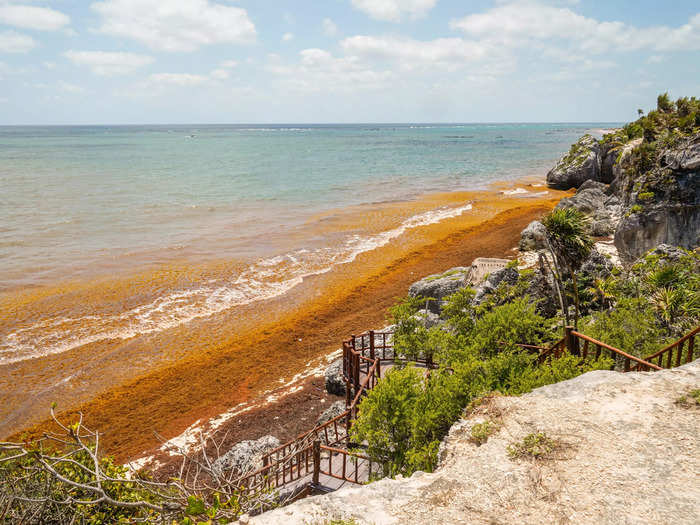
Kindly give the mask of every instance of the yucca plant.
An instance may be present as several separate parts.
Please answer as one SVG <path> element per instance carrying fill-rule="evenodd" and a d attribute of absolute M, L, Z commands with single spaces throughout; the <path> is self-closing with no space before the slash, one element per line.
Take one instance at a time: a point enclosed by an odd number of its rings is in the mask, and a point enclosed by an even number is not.
<path fill-rule="evenodd" d="M 576 272 L 589 255 L 593 246 L 593 242 L 587 231 L 587 218 L 581 211 L 571 208 L 553 210 L 541 220 L 547 231 L 546 239 L 548 249 L 552 256 L 556 270 L 555 279 L 559 288 L 560 299 L 567 323 L 570 323 L 568 308 L 564 301 L 566 297 L 563 284 L 563 272 L 567 272 L 572 279 L 575 308 L 574 326 L 578 329 L 578 320 L 580 315 L 578 286 Z"/>

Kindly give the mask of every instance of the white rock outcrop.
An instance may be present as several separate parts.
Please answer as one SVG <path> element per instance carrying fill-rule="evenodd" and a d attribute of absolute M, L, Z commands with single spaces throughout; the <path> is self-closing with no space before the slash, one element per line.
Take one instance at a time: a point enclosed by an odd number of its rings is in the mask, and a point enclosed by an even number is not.
<path fill-rule="evenodd" d="M 519 397 L 496 397 L 481 413 L 455 423 L 442 447 L 440 468 L 432 474 L 418 473 L 407 479 L 384 480 L 365 486 L 351 486 L 324 496 L 314 496 L 245 521 L 254 524 L 323 524 L 334 519 L 353 519 L 359 524 L 556 524 L 697 524 L 700 513 L 700 411 L 697 406 L 683 406 L 675 401 L 700 385 L 700 359 L 680 368 L 653 373 L 590 372 L 572 380 L 550 385 Z M 508 446 L 535 432 L 544 432 L 561 445 L 549 460 L 509 459 Z M 471 426 L 485 418 L 498 420 L 500 427 L 483 445 L 477 446 L 469 440 Z"/>

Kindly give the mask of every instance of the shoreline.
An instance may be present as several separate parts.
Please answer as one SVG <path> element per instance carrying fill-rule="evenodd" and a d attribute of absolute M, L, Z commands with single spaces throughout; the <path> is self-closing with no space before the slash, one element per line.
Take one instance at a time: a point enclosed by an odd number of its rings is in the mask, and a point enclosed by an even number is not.
<path fill-rule="evenodd" d="M 410 251 L 346 290 L 337 290 L 329 296 L 318 297 L 308 308 L 287 312 L 242 333 L 234 340 L 221 341 L 218 347 L 176 362 L 101 393 L 80 406 L 88 426 L 99 429 L 110 451 L 122 462 L 153 454 L 160 444 L 153 432 L 158 431 L 166 440 L 178 436 L 195 422 L 209 421 L 241 403 L 254 401 L 260 394 L 280 386 L 280 379 L 305 369 L 308 364 L 336 349 L 342 339 L 352 332 L 383 325 L 388 307 L 397 297 L 405 295 L 409 284 L 422 276 L 455 266 L 469 264 L 474 257 L 512 255 L 521 230 L 531 221 L 553 207 L 559 197 L 536 202 L 519 201 L 519 206 L 508 206 L 487 219 L 456 230 L 421 248 Z M 314 378 L 308 378 L 301 389 L 275 403 L 253 409 L 220 427 L 235 437 L 234 441 L 258 437 L 257 432 L 262 428 L 268 430 L 275 417 L 283 417 L 288 434 L 277 436 L 283 441 L 312 425 L 316 416 L 308 402 L 316 400 Z M 252 348 L 285 349 L 283 357 L 272 351 L 258 357 L 257 367 L 244 363 L 238 368 L 235 361 Z M 309 282 L 295 293 L 310 292 L 316 283 Z M 32 433 L 39 432 L 47 426 L 46 422 L 32 427 Z M 74 416 L 78 411 L 70 410 L 62 416 Z"/>

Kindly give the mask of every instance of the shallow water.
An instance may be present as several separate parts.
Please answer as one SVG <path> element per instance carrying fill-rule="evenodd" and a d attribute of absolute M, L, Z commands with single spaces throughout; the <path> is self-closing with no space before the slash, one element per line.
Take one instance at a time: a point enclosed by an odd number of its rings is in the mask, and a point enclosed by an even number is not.
<path fill-rule="evenodd" d="M 470 212 L 469 202 L 436 201 L 413 206 L 393 205 L 433 192 L 481 189 L 493 181 L 514 179 L 534 173 L 543 175 L 554 159 L 584 132 L 602 124 L 471 124 L 465 125 L 235 126 L 0 127 L 0 184 L 2 188 L 0 240 L 0 365 L 55 354 L 100 342 L 120 341 L 168 329 L 286 293 L 308 276 L 322 274 L 367 252 L 397 241 L 406 231 Z"/>

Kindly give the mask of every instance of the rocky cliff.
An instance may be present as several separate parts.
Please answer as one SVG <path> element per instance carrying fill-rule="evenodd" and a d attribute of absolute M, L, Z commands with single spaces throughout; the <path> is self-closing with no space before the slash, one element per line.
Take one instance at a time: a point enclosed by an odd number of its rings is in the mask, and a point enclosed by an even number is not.
<path fill-rule="evenodd" d="M 243 517 L 240 523 L 265 524 L 326 524 L 338 519 L 353 520 L 359 524 L 433 524 L 437 523 L 510 524 L 574 523 L 578 524 L 697 523 L 697 506 L 700 496 L 697 474 L 700 470 L 700 406 L 689 393 L 700 386 L 700 360 L 679 368 L 652 373 L 591 372 L 571 380 L 543 387 L 520 397 L 492 397 L 453 426 L 441 450 L 441 465 L 435 473 L 416 473 L 408 479 L 385 479 L 363 487 L 349 486 L 326 496 L 316 496 L 253 518 Z"/>
<path fill-rule="evenodd" d="M 576 195 L 561 202 L 559 207 L 575 207 L 591 217 L 591 234 L 598 236 L 614 235 L 615 243 L 623 260 L 629 263 L 661 243 L 693 249 L 700 245 L 700 100 L 693 98 L 682 98 L 674 103 L 662 94 L 657 109 L 621 129 L 605 135 L 599 142 L 589 135 L 582 136 L 547 175 L 548 186 L 559 189 L 579 188 Z"/>

